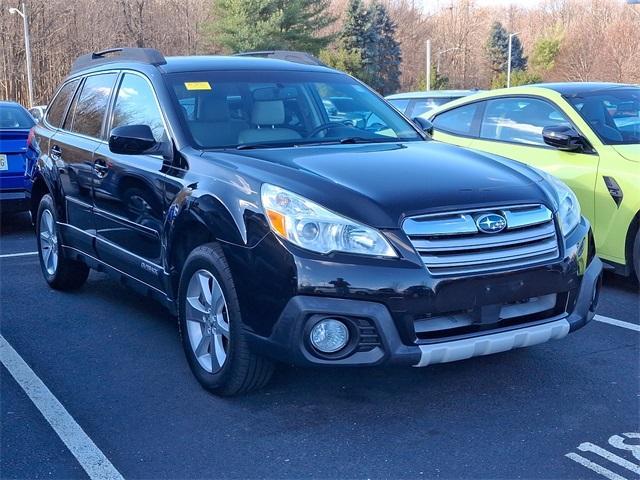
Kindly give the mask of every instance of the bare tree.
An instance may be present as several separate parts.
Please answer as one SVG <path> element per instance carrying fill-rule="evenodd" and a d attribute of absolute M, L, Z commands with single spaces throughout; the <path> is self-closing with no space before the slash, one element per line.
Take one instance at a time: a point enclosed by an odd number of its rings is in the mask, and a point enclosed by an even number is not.
<path fill-rule="evenodd" d="M 527 55 L 531 54 L 536 43 L 551 31 L 561 33 L 562 42 L 554 68 L 544 74 L 544 80 L 597 80 L 640 83 L 640 20 L 628 10 L 632 8 L 619 0 L 544 0 L 534 5 L 519 4 L 508 8 L 482 7 L 474 0 L 440 0 L 435 8 L 424 0 L 378 0 L 383 2 L 398 26 L 397 37 L 402 49 L 401 88 L 407 90 L 416 87 L 425 70 L 425 41 L 431 38 L 434 64 L 439 60 L 441 74 L 447 77 L 451 88 L 489 87 L 491 77 L 485 47 L 491 23 L 499 20 L 511 32 L 518 31 Z M 212 0 L 24 0 L 29 13 L 36 102 L 46 103 L 69 70 L 71 63 L 80 54 L 117 46 L 154 47 L 169 55 L 184 55 L 212 53 L 220 50 L 204 26 L 213 21 Z M 21 18 L 8 12 L 9 7 L 21 8 L 21 0 L 1 0 L 0 11 L 0 98 L 27 102 L 24 41 Z M 347 0 L 333 0 L 328 13 L 342 18 Z M 339 20 L 330 29 L 335 33 L 342 27 Z"/>

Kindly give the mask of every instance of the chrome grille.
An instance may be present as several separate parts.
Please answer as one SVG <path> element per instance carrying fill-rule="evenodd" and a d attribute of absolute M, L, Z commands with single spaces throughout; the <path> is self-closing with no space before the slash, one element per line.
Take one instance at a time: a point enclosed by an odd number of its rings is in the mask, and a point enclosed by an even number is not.
<path fill-rule="evenodd" d="M 560 255 L 552 212 L 543 205 L 527 205 L 489 209 L 432 214 L 407 218 L 403 223 L 403 228 L 428 269 L 434 275 L 448 276 L 522 267 L 554 260 Z M 483 233 L 476 227 L 476 218 L 489 213 L 496 213 L 506 218 L 507 227 L 499 233 Z"/>

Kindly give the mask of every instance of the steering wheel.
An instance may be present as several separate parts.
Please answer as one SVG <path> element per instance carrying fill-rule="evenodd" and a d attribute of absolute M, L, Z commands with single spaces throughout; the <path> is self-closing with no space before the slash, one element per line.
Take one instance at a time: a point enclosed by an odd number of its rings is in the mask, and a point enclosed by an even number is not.
<path fill-rule="evenodd" d="M 352 127 L 350 121 L 346 120 L 343 122 L 335 122 L 325 123 L 320 125 L 312 130 L 308 135 L 308 137 L 315 137 L 319 133 L 323 131 L 328 130 L 335 128 L 349 126 L 347 127 Z"/>

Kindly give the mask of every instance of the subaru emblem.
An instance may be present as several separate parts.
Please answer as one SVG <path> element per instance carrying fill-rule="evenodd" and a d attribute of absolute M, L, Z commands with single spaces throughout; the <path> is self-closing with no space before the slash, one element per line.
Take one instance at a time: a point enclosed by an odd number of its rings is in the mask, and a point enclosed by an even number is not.
<path fill-rule="evenodd" d="M 479 230 L 484 233 L 490 233 L 488 234 L 498 233 L 505 229 L 507 225 L 506 219 L 502 216 L 497 214 L 485 214 L 476 218 L 476 224 Z"/>

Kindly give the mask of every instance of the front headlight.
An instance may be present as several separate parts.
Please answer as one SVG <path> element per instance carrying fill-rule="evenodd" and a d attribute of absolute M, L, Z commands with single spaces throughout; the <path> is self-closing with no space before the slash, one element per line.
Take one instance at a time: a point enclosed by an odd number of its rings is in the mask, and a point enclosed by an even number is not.
<path fill-rule="evenodd" d="M 360 224 L 336 214 L 313 202 L 299 195 L 269 184 L 263 184 L 261 191 L 262 204 L 272 230 L 281 237 L 303 248 L 324 254 L 335 251 L 386 257 L 397 257 L 396 252 L 378 230 Z"/>
<path fill-rule="evenodd" d="M 565 237 L 569 235 L 579 223 L 581 218 L 581 212 L 579 203 L 577 197 L 567 185 L 555 177 L 545 172 L 537 170 L 549 183 L 553 188 L 557 196 L 558 208 L 558 218 L 561 230 Z"/>

